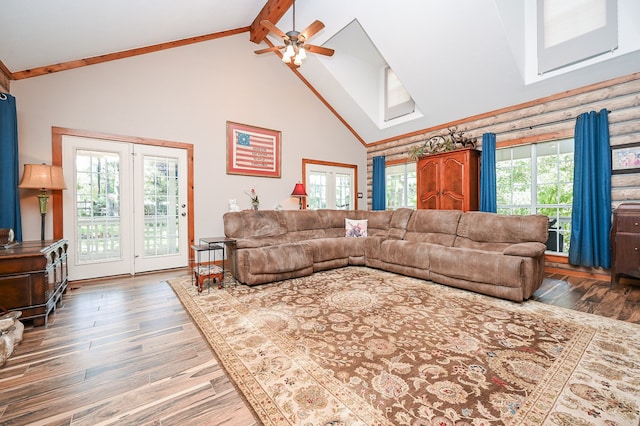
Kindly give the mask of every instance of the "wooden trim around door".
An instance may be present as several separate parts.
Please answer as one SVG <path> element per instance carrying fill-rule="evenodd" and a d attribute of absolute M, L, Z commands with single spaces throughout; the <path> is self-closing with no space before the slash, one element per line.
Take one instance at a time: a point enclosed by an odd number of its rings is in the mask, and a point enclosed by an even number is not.
<path fill-rule="evenodd" d="M 334 167 L 350 168 L 354 170 L 354 209 L 357 210 L 358 208 L 358 169 L 357 165 L 353 164 L 340 163 L 336 162 L 324 161 L 307 159 L 303 158 L 302 161 L 302 182 L 306 189 L 306 172 L 307 164 L 312 164 L 325 166 Z M 306 202 L 304 206 L 303 204 L 303 209 L 306 209 Z"/>
<path fill-rule="evenodd" d="M 188 216 L 188 246 L 185 248 L 189 254 L 190 247 L 194 242 L 194 148 L 192 144 L 162 140 L 95 132 L 57 127 L 52 127 L 52 164 L 62 166 L 62 140 L 63 136 L 73 136 L 104 140 L 125 142 L 134 144 L 145 145 L 183 149 L 187 151 L 187 195 L 190 212 Z M 64 213 L 63 208 L 62 191 L 52 191 L 53 235 L 55 239 L 59 239 L 63 238 L 63 221 Z"/>

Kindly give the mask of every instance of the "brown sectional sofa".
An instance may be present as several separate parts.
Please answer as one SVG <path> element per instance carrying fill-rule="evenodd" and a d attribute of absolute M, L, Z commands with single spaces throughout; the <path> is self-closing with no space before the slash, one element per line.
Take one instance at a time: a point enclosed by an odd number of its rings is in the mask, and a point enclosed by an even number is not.
<path fill-rule="evenodd" d="M 520 216 L 506 216 L 490 213 L 447 210 L 422 210 L 401 209 L 393 211 L 336 210 L 258 211 L 229 212 L 224 215 L 225 235 L 238 241 L 234 250 L 237 279 L 244 284 L 252 285 L 308 275 L 318 271 L 352 265 L 368 266 L 515 301 L 522 301 L 530 298 L 543 280 L 544 256 L 548 234 L 548 217 L 540 215 Z M 367 237 L 360 238 L 345 237 L 345 219 L 367 220 Z"/>

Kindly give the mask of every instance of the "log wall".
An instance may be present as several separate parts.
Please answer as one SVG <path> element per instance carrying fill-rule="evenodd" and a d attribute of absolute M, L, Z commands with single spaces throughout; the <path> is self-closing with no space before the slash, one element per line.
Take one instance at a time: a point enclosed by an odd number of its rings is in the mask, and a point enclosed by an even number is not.
<path fill-rule="evenodd" d="M 367 176 L 368 208 L 371 209 L 372 189 L 372 157 L 384 155 L 387 162 L 407 160 L 407 150 L 412 146 L 420 144 L 430 137 L 448 134 L 448 128 L 456 126 L 459 131 L 465 131 L 465 135 L 478 138 L 478 146 L 481 147 L 482 133 L 495 132 L 498 147 L 544 141 L 573 136 L 576 118 L 583 112 L 598 111 L 604 108 L 609 110 L 610 139 L 612 147 L 632 143 L 640 143 L 640 73 L 633 74 L 514 106 L 426 129 L 399 138 L 380 141 L 367 146 Z M 612 179 L 612 208 L 623 202 L 640 202 L 640 172 L 627 174 L 613 174 Z M 548 266 L 571 269 L 565 262 L 547 262 Z M 591 271 L 582 269 L 581 272 L 607 275 L 608 271 L 599 270 Z"/>

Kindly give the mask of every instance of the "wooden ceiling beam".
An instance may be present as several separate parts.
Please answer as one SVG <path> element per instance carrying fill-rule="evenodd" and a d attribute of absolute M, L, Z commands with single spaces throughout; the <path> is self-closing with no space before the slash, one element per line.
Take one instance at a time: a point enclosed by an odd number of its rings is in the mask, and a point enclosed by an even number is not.
<path fill-rule="evenodd" d="M 126 58 L 173 48 L 220 38 L 238 34 L 249 31 L 249 27 L 243 27 L 239 28 L 205 35 L 191 37 L 184 39 L 138 48 L 81 59 L 67 62 L 14 72 L 11 75 L 11 79 L 16 80 L 24 79 L 77 68 Z"/>
<path fill-rule="evenodd" d="M 12 80 L 13 76 L 11 72 L 4 64 L 0 59 L 0 91 L 6 90 L 4 91 L 9 92 L 10 84 L 10 80 Z"/>
<path fill-rule="evenodd" d="M 269 31 L 259 23 L 263 20 L 268 20 L 275 24 L 279 21 L 286 12 L 293 4 L 294 0 L 268 0 L 267 2 L 250 26 L 250 41 L 258 44 L 264 40 Z"/>

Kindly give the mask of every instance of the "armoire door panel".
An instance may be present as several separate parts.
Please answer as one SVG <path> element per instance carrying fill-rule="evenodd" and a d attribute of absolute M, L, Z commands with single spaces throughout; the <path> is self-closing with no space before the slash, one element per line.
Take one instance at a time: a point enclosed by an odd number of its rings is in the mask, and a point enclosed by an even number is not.
<path fill-rule="evenodd" d="M 444 153 L 430 155 L 420 158 L 417 165 L 418 181 L 418 208 L 425 209 L 450 209 L 466 211 L 479 209 L 479 164 L 480 156 L 479 151 L 472 149 L 462 149 Z"/>

